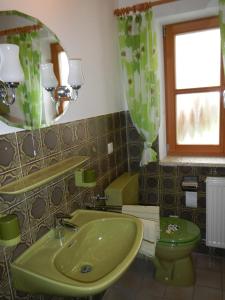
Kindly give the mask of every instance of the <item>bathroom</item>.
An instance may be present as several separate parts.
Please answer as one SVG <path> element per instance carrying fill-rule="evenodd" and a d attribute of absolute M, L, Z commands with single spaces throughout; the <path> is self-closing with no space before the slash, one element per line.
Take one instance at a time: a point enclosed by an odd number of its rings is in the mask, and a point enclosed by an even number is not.
<path fill-rule="evenodd" d="M 98 184 L 92 188 L 80 188 L 75 185 L 73 171 L 31 191 L 15 195 L 0 195 L 0 214 L 14 214 L 18 215 L 21 231 L 21 242 L 16 247 L 6 248 L 0 247 L 0 299 L 67 299 L 63 297 L 31 295 L 13 289 L 10 273 L 9 264 L 41 237 L 52 227 L 55 213 L 70 213 L 77 209 L 94 205 L 93 195 L 103 195 L 105 188 L 115 179 L 128 170 L 139 172 L 140 203 L 146 205 L 160 205 L 160 216 L 177 215 L 198 225 L 203 239 L 194 255 L 194 262 L 197 273 L 196 285 L 186 288 L 170 287 L 155 281 L 152 277 L 153 269 L 151 264 L 142 259 L 137 259 L 128 271 L 118 282 L 106 292 L 104 299 L 174 299 L 202 299 L 225 300 L 225 253 L 223 249 L 217 249 L 210 259 L 209 250 L 204 244 L 206 225 L 206 189 L 204 179 L 208 176 L 225 176 L 225 164 L 211 160 L 206 164 L 199 163 L 177 164 L 161 164 L 155 161 L 143 167 L 139 167 L 143 145 L 143 141 L 132 123 L 124 98 L 120 77 L 117 24 L 113 11 L 117 8 L 125 7 L 144 2 L 140 0 L 68 0 L 63 2 L 59 0 L 31 1 L 1 0 L 0 11 L 15 10 L 36 18 L 46 25 L 50 30 L 56 34 L 70 58 L 81 57 L 85 81 L 79 92 L 78 100 L 70 103 L 67 112 L 53 125 L 45 128 L 24 131 L 0 122 L 0 182 L 1 186 L 56 163 L 73 155 L 86 155 L 90 157 L 88 168 L 96 170 Z M 155 12 L 159 22 L 166 24 L 179 22 L 193 18 L 201 18 L 218 14 L 218 0 L 180 0 L 175 2 L 167 3 L 155 7 Z M 184 176 L 198 176 L 200 183 L 198 191 L 197 208 L 190 208 L 185 206 L 185 194 L 179 185 Z M 164 124 L 161 124 L 159 134 L 153 146 L 162 158 L 166 152 Z M 162 76 L 163 53 L 159 46 L 159 68 Z M 161 106 L 161 123 L 165 118 L 165 109 Z M 108 154 L 108 146 L 113 142 L 113 153 Z M 163 80 L 160 84 L 162 98 L 164 94 Z M 157 27 L 159 41 L 163 33 Z"/>

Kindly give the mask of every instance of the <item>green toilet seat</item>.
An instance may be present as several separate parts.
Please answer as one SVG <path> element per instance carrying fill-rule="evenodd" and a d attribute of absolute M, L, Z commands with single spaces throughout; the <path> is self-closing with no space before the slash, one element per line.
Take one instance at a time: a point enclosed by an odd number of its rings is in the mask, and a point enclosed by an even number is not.
<path fill-rule="evenodd" d="M 157 242 L 160 244 L 169 244 L 182 245 L 193 242 L 200 238 L 200 230 L 197 225 L 187 220 L 175 217 L 161 217 L 160 220 L 160 240 Z M 169 229 L 171 228 L 175 230 L 174 231 Z"/>

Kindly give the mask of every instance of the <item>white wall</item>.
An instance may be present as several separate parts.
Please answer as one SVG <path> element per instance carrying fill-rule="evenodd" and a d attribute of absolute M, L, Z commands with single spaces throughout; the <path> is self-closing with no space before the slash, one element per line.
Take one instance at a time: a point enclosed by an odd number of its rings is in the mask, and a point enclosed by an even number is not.
<path fill-rule="evenodd" d="M 80 91 L 79 100 L 75 103 L 71 103 L 70 107 L 64 116 L 60 119 L 60 123 L 109 113 L 119 111 L 124 109 L 124 102 L 121 95 L 121 91 L 119 75 L 119 62 L 117 38 L 116 24 L 116 20 L 113 14 L 115 4 L 115 0 L 40 0 L 36 1 L 24 0 L 0 0 L 0 10 L 18 10 L 37 18 L 47 25 L 60 39 L 62 44 L 71 58 L 81 57 L 83 61 L 83 66 L 85 78 L 85 83 Z M 0 123 L 0 134 L 16 130 Z"/>

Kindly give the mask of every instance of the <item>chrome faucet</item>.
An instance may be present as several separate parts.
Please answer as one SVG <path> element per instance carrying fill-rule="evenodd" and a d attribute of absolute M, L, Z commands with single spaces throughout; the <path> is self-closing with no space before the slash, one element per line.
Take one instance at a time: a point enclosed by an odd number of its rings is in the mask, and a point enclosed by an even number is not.
<path fill-rule="evenodd" d="M 62 238 L 64 235 L 64 228 L 73 229 L 71 230 L 77 231 L 79 230 L 79 226 L 70 222 L 64 219 L 70 219 L 73 217 L 71 216 L 66 214 L 60 213 L 58 213 L 54 215 L 54 221 L 55 237 L 58 238 Z"/>

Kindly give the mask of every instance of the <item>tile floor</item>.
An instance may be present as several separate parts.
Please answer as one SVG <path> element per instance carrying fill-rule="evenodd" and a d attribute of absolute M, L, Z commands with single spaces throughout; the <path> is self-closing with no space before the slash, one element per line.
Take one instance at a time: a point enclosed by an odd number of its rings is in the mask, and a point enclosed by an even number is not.
<path fill-rule="evenodd" d="M 197 277 L 195 286 L 182 288 L 168 286 L 154 280 L 153 277 L 153 267 L 150 262 L 142 258 L 137 258 L 122 278 L 109 289 L 105 293 L 103 300 L 225 300 L 225 258 L 215 257 L 210 258 L 208 255 L 200 254 L 194 254 L 193 257 Z"/>

